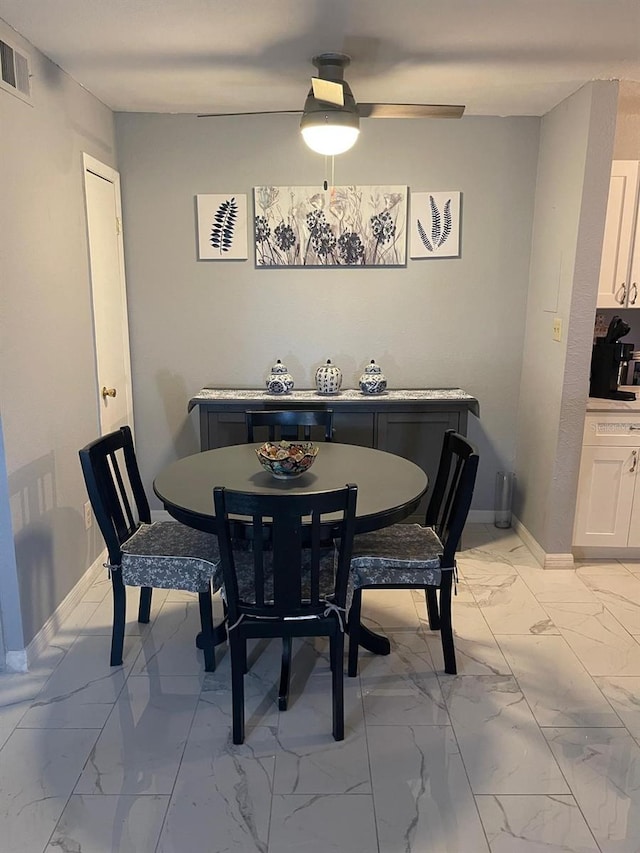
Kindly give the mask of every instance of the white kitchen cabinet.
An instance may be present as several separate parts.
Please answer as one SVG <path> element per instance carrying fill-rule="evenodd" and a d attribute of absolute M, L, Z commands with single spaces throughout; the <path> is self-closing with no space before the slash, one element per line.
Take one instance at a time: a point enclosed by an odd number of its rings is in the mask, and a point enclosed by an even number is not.
<path fill-rule="evenodd" d="M 640 546 L 640 478 L 638 474 L 640 458 L 640 414 L 621 413 L 617 414 L 588 414 L 586 419 L 580 470 L 574 532 L 574 545 L 619 548 L 632 548 Z"/>
<path fill-rule="evenodd" d="M 640 186 L 640 162 L 633 160 L 618 160 L 612 162 L 612 167 L 599 280 L 597 307 L 602 308 L 640 307 L 640 296 L 638 289 L 640 282 L 640 219 L 638 205 Z"/>

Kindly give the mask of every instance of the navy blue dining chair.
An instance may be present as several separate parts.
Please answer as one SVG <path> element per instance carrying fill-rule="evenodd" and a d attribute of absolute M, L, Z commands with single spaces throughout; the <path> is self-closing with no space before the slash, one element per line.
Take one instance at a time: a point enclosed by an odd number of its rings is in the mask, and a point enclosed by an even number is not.
<path fill-rule="evenodd" d="M 377 531 L 356 536 L 353 545 L 351 563 L 351 582 L 355 588 L 349 616 L 349 651 L 348 674 L 353 677 L 357 674 L 357 668 L 362 596 L 362 589 L 425 589 L 429 628 L 440 631 L 446 673 L 455 674 L 457 670 L 452 624 L 451 599 L 457 568 L 455 557 L 471 503 L 476 479 L 479 457 L 472 444 L 463 436 L 450 429 L 445 433 L 436 480 L 427 509 L 424 525 L 399 523 Z"/>
<path fill-rule="evenodd" d="M 193 529 L 177 522 L 151 522 L 150 509 L 139 472 L 130 428 L 126 425 L 95 440 L 79 451 L 80 461 L 91 506 L 108 550 L 108 567 L 112 583 L 113 603 L 113 619 L 110 663 L 114 666 L 122 664 L 126 613 L 126 586 L 140 587 L 138 622 L 149 623 L 153 588 L 178 589 L 195 593 L 198 597 L 202 633 L 199 643 L 204 651 L 205 671 L 213 671 L 215 667 L 212 592 L 219 589 L 219 554 L 216 536 Z"/>

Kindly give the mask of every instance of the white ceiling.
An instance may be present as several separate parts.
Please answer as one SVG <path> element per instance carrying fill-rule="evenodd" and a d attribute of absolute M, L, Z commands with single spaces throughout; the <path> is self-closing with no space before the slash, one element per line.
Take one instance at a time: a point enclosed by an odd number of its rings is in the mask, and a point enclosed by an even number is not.
<path fill-rule="evenodd" d="M 0 0 L 0 16 L 114 111 L 171 112 L 218 112 L 301 109 L 309 86 L 312 55 L 329 51 L 350 53 L 353 62 L 346 74 L 357 102 L 463 103 L 471 115 L 542 115 L 588 80 L 617 78 L 640 81 L 640 0 L 295 0 Z"/>

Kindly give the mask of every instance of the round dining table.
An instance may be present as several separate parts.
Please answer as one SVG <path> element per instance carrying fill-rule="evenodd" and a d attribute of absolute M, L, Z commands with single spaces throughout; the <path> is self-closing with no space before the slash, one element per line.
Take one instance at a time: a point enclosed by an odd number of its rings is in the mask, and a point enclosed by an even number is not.
<path fill-rule="evenodd" d="M 259 443 L 227 446 L 195 454 L 173 462 L 156 477 L 153 485 L 154 491 L 172 517 L 188 526 L 211 533 L 216 533 L 213 492 L 215 486 L 246 492 L 264 494 L 289 494 L 310 493 L 341 488 L 350 482 L 358 486 L 355 533 L 368 532 L 385 527 L 405 519 L 416 509 L 428 486 L 427 475 L 417 464 L 397 455 L 363 446 L 326 442 L 319 445 L 319 451 L 311 468 L 297 478 L 278 479 L 262 468 L 255 451 Z"/>
<path fill-rule="evenodd" d="M 394 524 L 410 516 L 418 506 L 428 487 L 428 476 L 418 465 L 398 455 L 363 446 L 326 442 L 321 444 L 313 465 L 302 475 L 284 480 L 278 479 L 262 468 L 255 451 L 260 443 L 226 446 L 185 457 L 168 465 L 154 480 L 153 489 L 170 515 L 187 526 L 215 534 L 216 530 L 213 496 L 213 487 L 220 486 L 233 490 L 263 494 L 297 494 L 339 489 L 352 482 L 358 487 L 355 528 L 357 533 L 368 532 Z M 361 626 L 360 645 L 377 654 L 388 654 L 390 650 L 389 640 Z M 250 528 L 250 520 L 238 518 L 233 535 L 241 535 Z M 326 536 L 331 535 L 330 518 Z"/>

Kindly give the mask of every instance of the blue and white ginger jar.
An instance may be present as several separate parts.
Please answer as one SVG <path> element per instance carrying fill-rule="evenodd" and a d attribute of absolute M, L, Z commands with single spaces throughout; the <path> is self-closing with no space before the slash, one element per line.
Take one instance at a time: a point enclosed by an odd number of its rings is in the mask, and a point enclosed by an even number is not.
<path fill-rule="evenodd" d="M 266 381 L 266 387 L 268 392 L 274 394 L 285 394 L 290 392 L 294 386 L 294 381 L 292 376 L 288 371 L 286 366 L 278 359 L 276 363 L 272 366 L 271 371 Z"/>
<path fill-rule="evenodd" d="M 334 395 L 339 393 L 342 383 L 342 372 L 338 366 L 332 364 L 329 358 L 325 365 L 321 366 L 316 370 L 315 379 L 317 393 L 321 395 Z"/>
<path fill-rule="evenodd" d="M 364 394 L 379 394 L 385 391 L 387 387 L 387 381 L 380 367 L 372 359 L 369 365 L 365 367 L 364 372 L 361 376 L 359 382 L 360 391 Z"/>

